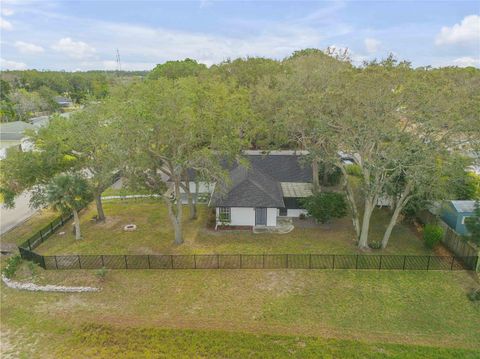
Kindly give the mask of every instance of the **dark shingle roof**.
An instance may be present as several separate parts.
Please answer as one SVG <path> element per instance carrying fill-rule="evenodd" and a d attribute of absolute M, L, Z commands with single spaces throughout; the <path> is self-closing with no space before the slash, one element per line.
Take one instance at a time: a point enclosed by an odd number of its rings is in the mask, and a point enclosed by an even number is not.
<path fill-rule="evenodd" d="M 35 129 L 34 125 L 21 121 L 13 121 L 15 122 L 2 123 L 0 126 L 0 140 L 6 141 L 7 140 L 20 140 L 25 137 L 24 132 L 28 129 Z"/>
<path fill-rule="evenodd" d="M 289 182 L 312 183 L 312 171 L 311 164 L 303 161 L 301 155 L 244 155 L 244 158 L 248 160 L 250 167 L 260 171 L 279 182 Z M 231 165 L 226 161 L 222 161 L 222 167 L 231 170 L 239 166 L 237 163 Z M 196 171 L 192 169 L 188 169 L 189 180 L 194 181 L 196 176 Z"/>
<path fill-rule="evenodd" d="M 218 184 L 212 196 L 211 204 L 215 206 L 236 207 L 268 207 L 272 208 L 280 207 L 284 208 L 283 195 L 279 182 L 254 167 L 248 168 L 242 166 L 238 166 L 230 172 L 231 183 L 227 185 Z"/>
<path fill-rule="evenodd" d="M 246 157 L 251 163 L 252 167 L 260 169 L 263 172 L 280 182 L 312 182 L 312 172 L 311 165 L 302 161 L 302 156 L 298 155 L 247 155 Z"/>

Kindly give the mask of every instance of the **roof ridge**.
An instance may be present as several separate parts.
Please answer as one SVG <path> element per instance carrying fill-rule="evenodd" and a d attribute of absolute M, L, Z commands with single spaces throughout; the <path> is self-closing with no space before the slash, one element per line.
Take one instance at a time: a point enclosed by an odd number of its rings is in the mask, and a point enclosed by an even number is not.
<path fill-rule="evenodd" d="M 277 189 L 282 197 L 282 203 L 283 201 L 283 192 L 281 188 L 280 182 L 275 179 L 262 171 L 261 169 L 255 168 L 255 172 L 266 178 L 268 180 L 272 181 L 277 187 Z M 258 188 L 263 192 L 267 194 L 272 200 L 277 201 L 277 199 L 272 196 L 268 190 L 269 189 L 266 189 L 259 183 L 252 178 L 247 175 L 246 179 Z M 252 163 L 252 170 L 254 166 Z"/>

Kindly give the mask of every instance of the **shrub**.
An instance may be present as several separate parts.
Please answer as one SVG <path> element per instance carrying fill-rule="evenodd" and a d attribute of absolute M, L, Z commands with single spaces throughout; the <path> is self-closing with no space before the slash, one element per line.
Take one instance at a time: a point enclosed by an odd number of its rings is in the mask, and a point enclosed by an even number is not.
<path fill-rule="evenodd" d="M 356 164 L 353 164 L 346 166 L 346 170 L 347 174 L 357 177 L 361 177 L 362 174 L 360 166 L 359 166 Z"/>
<path fill-rule="evenodd" d="M 435 247 L 441 240 L 443 236 L 444 232 L 444 230 L 439 226 L 432 224 L 427 224 L 424 229 L 423 238 L 427 247 L 431 249 Z"/>
<path fill-rule="evenodd" d="M 373 249 L 380 249 L 382 245 L 381 241 L 372 241 L 369 243 L 369 247 Z"/>
<path fill-rule="evenodd" d="M 301 220 L 305 220 L 306 219 L 306 215 L 304 213 L 300 213 L 299 218 Z"/>
<path fill-rule="evenodd" d="M 339 167 L 325 164 L 321 164 L 319 174 L 321 185 L 326 186 L 335 186 L 339 184 L 342 175 L 341 171 Z"/>
<path fill-rule="evenodd" d="M 27 264 L 29 270 L 30 270 L 32 278 L 33 277 L 34 277 L 36 273 L 36 269 L 37 267 L 35 263 L 31 261 L 30 260 Z"/>
<path fill-rule="evenodd" d="M 95 272 L 95 274 L 99 279 L 104 280 L 106 276 L 107 272 L 107 271 L 106 267 L 103 267 L 99 269 Z"/>
<path fill-rule="evenodd" d="M 22 260 L 20 256 L 19 255 L 15 255 L 15 256 L 9 258 L 8 257 L 6 266 L 2 269 L 2 275 L 3 275 L 7 278 L 12 278 L 18 268 Z"/>
<path fill-rule="evenodd" d="M 216 213 L 215 208 L 211 208 L 208 212 L 207 216 L 207 220 L 206 222 L 207 228 L 214 228 L 216 224 Z"/>
<path fill-rule="evenodd" d="M 303 204 L 309 215 L 315 218 L 318 222 L 324 223 L 328 222 L 331 218 L 340 218 L 346 215 L 347 211 L 347 205 L 343 194 L 334 192 L 321 192 L 311 196 L 304 199 Z"/>
<path fill-rule="evenodd" d="M 474 289 L 468 294 L 468 298 L 472 301 L 480 301 L 480 288 L 478 289 Z"/>

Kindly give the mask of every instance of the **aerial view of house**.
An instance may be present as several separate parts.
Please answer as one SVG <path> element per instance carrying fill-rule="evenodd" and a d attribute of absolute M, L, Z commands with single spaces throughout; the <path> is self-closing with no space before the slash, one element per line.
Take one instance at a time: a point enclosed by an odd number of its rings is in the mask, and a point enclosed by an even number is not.
<path fill-rule="evenodd" d="M 480 17 L 479 1 L 270 0 L 266 1 L 0 0 L 0 358 L 154 358 L 243 359 L 250 358 L 441 359 L 480 358 Z"/>

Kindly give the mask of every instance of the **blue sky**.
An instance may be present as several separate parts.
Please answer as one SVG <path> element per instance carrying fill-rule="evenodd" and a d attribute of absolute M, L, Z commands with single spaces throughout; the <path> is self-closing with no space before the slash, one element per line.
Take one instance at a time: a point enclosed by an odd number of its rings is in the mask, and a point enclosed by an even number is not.
<path fill-rule="evenodd" d="M 353 60 L 358 64 L 367 59 L 382 58 L 393 52 L 398 58 L 410 60 L 414 66 L 480 66 L 480 1 L 307 1 L 187 1 L 66 1 L 1 0 L 1 69 L 23 69 L 27 68 L 65 70 L 116 69 L 116 48 L 120 53 L 123 70 L 144 70 L 153 68 L 157 63 L 189 57 L 210 65 L 232 57 L 261 56 L 282 59 L 298 49 L 313 47 L 323 49 L 329 46 L 350 49 Z"/>

